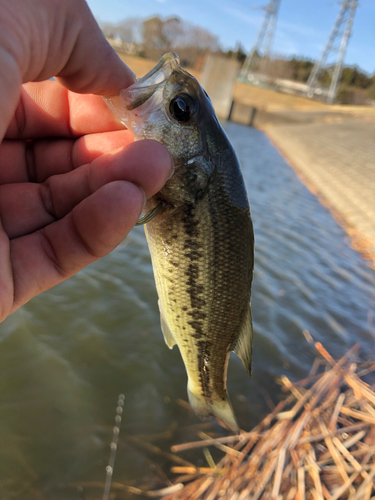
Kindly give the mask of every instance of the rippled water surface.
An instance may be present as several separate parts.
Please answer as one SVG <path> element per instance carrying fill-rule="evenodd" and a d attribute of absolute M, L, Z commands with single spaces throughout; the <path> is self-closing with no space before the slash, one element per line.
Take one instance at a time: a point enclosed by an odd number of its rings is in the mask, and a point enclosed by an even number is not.
<path fill-rule="evenodd" d="M 0 325 L 0 499 L 66 499 L 101 498 L 118 394 L 125 394 L 124 412 L 113 480 L 126 484 L 161 486 L 171 465 L 167 457 L 142 448 L 135 437 L 168 451 L 171 444 L 196 439 L 198 430 L 224 432 L 210 424 L 202 424 L 179 400 L 186 400 L 186 374 L 177 348 L 170 351 L 164 343 L 160 328 L 156 294 L 148 249 L 142 228 L 136 228 L 124 243 L 108 257 L 92 265 L 67 282 L 36 298 Z M 307 330 L 316 341 L 321 341 L 334 357 L 340 356 L 358 341 L 364 354 L 375 353 L 375 274 L 349 245 L 348 238 L 329 213 L 301 183 L 292 170 L 260 131 L 228 123 L 227 131 L 239 155 L 249 192 L 256 237 L 256 256 L 253 292 L 253 315 L 255 330 L 253 376 L 249 378 L 238 358 L 233 355 L 230 360 L 228 390 L 241 427 L 248 430 L 282 397 L 276 378 L 283 374 L 294 379 L 307 375 L 315 356 L 313 348 L 306 340 L 303 331 Z M 185 453 L 182 457 L 196 461 L 199 454 Z M 77 491 L 77 485 L 84 484 L 84 493 Z M 116 498 L 127 498 L 126 493 L 120 492 Z"/>

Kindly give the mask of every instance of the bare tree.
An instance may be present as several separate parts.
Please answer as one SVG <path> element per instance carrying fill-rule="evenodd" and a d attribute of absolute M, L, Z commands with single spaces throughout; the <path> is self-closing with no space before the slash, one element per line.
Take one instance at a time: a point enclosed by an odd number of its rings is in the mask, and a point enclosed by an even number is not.
<path fill-rule="evenodd" d="M 104 22 L 106 23 L 101 23 L 100 27 L 105 37 L 110 39 L 114 39 L 116 38 L 115 34 L 116 30 L 116 25 L 112 23 L 108 22 Z"/>
<path fill-rule="evenodd" d="M 176 17 L 170 17 L 165 20 L 163 26 L 163 31 L 168 47 L 168 51 L 174 50 L 174 48 L 178 46 L 181 42 L 184 36 L 185 29 L 184 26 L 184 22 L 180 18 Z"/>
<path fill-rule="evenodd" d="M 194 66 L 200 56 L 204 56 L 208 52 L 214 52 L 219 50 L 220 48 L 218 41 L 218 37 L 214 35 L 209 31 L 201 27 L 185 23 L 184 37 L 179 40 L 179 44 L 175 46 L 175 51 L 179 54 L 181 59 L 186 66 Z"/>
<path fill-rule="evenodd" d="M 132 52 L 138 51 L 142 43 L 142 36 L 141 32 L 142 22 L 141 18 L 128 18 L 118 23 L 102 23 L 101 26 L 103 33 L 106 37 L 116 48 L 125 50 L 131 46 L 134 46 Z"/>
<path fill-rule="evenodd" d="M 190 66 L 194 66 L 199 58 L 201 58 L 209 51 L 215 51 L 220 50 L 217 36 L 213 35 L 209 30 L 203 28 L 184 21 L 177 17 L 170 17 L 162 20 L 158 15 L 144 20 L 137 18 L 132 18 L 126 19 L 117 24 L 111 23 L 103 23 L 101 27 L 104 34 L 116 49 L 138 54 L 150 59 L 157 59 L 167 52 L 174 51 L 178 53 L 184 65 Z"/>
<path fill-rule="evenodd" d="M 152 59 L 158 58 L 164 53 L 168 50 L 168 42 L 163 32 L 164 21 L 156 16 L 148 19 L 142 22 L 143 43 L 143 49 L 146 57 Z"/>
<path fill-rule="evenodd" d="M 214 51 L 219 49 L 218 38 L 206 29 L 191 24 L 176 17 L 168 18 L 164 20 L 159 17 L 154 17 L 143 21 L 143 48 L 145 56 L 148 58 L 156 59 L 162 56 L 165 52 L 174 51 L 178 53 L 184 65 L 190 66 L 194 66 L 199 56 L 203 55 L 208 51 Z"/>

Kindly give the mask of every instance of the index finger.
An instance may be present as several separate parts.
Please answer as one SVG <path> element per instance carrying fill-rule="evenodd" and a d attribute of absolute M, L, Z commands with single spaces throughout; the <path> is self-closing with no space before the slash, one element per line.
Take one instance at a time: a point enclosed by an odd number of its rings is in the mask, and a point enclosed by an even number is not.
<path fill-rule="evenodd" d="M 69 91 L 56 81 L 43 81 L 45 82 L 28 83 L 22 86 L 21 96 L 14 115 L 5 134 L 6 139 L 33 139 L 43 137 L 62 137 L 73 138 L 88 134 L 113 131 L 125 128 L 117 119 L 109 109 L 100 96 L 91 94 L 79 94 Z"/>

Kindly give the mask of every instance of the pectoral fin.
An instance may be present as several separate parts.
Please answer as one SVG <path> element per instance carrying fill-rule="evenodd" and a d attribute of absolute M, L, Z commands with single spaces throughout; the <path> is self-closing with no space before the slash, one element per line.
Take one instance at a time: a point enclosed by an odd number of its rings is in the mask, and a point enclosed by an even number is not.
<path fill-rule="evenodd" d="M 176 341 L 172 333 L 172 332 L 169 327 L 164 314 L 162 308 L 160 300 L 158 302 L 160 314 L 161 323 L 161 327 L 164 337 L 165 342 L 171 350 L 176 343 Z"/>
<path fill-rule="evenodd" d="M 250 304 L 244 319 L 239 337 L 237 342 L 233 350 L 241 360 L 245 368 L 251 377 L 252 352 L 253 338 L 253 331 L 251 309 Z"/>

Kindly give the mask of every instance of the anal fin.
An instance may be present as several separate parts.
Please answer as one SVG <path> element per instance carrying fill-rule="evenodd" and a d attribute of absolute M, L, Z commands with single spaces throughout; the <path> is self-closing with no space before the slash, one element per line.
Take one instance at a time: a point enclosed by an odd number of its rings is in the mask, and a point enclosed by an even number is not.
<path fill-rule="evenodd" d="M 169 327 L 162 309 L 161 303 L 159 298 L 158 303 L 160 313 L 161 327 L 163 334 L 165 342 L 171 350 L 176 343 L 176 341 L 170 328 Z"/>
<path fill-rule="evenodd" d="M 252 354 L 253 338 L 253 330 L 251 308 L 250 303 L 243 321 L 239 337 L 235 346 L 234 346 L 233 350 L 241 360 L 245 368 L 251 377 Z"/>

